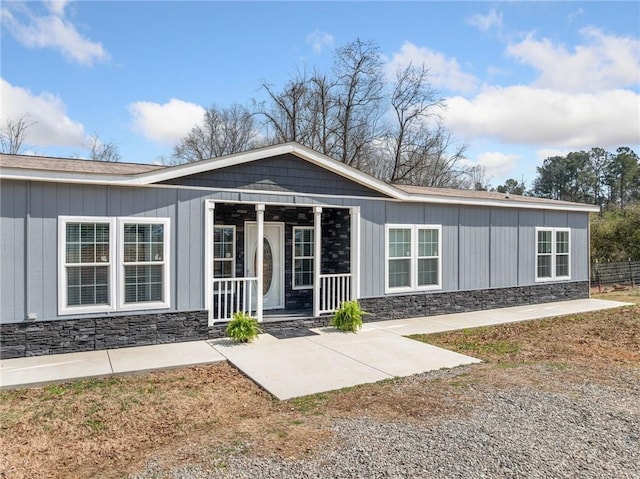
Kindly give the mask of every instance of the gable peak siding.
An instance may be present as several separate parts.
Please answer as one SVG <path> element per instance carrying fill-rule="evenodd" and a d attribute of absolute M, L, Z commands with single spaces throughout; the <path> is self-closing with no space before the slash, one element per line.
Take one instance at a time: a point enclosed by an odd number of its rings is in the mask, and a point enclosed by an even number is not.
<path fill-rule="evenodd" d="M 344 196 L 354 196 L 384 198 L 383 194 L 325 169 L 305 161 L 291 154 L 286 154 L 191 175 L 161 182 L 160 184 L 214 188 L 279 192 Z"/>

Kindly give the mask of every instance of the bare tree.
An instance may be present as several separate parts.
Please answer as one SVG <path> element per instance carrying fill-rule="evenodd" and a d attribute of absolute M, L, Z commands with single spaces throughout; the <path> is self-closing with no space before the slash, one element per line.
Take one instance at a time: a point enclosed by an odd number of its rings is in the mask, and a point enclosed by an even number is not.
<path fill-rule="evenodd" d="M 23 148 L 27 136 L 28 130 L 36 123 L 31 120 L 29 114 L 25 114 L 16 120 L 10 119 L 5 119 L 0 129 L 0 148 L 2 153 L 11 154 L 19 154 Z"/>
<path fill-rule="evenodd" d="M 410 64 L 407 68 L 397 70 L 394 89 L 390 99 L 396 122 L 389 134 L 389 142 L 393 149 L 392 156 L 392 167 L 389 177 L 390 182 L 400 183 L 410 181 L 424 165 L 424 158 L 422 154 L 415 154 L 426 146 L 430 150 L 429 145 L 436 144 L 442 128 L 438 128 L 433 132 L 424 130 L 430 130 L 429 120 L 433 118 L 439 118 L 439 110 L 443 108 L 444 104 L 442 100 L 437 98 L 437 94 L 431 87 L 428 77 L 428 70 L 423 66 L 418 68 Z"/>
<path fill-rule="evenodd" d="M 95 132 L 89 137 L 85 146 L 89 153 L 89 159 L 91 160 L 111 162 L 117 162 L 121 161 L 121 156 L 117 145 L 113 141 L 105 142 L 101 141 L 99 137 Z"/>
<path fill-rule="evenodd" d="M 336 50 L 333 70 L 335 75 L 335 98 L 337 110 L 336 136 L 339 144 L 338 159 L 351 166 L 360 168 L 365 156 L 375 140 L 385 135 L 381 123 L 385 84 L 379 47 L 374 42 L 356 40 Z"/>
<path fill-rule="evenodd" d="M 308 132 L 304 123 L 308 116 L 304 111 L 308 109 L 307 98 L 307 79 L 300 76 L 289 81 L 281 91 L 277 92 L 273 85 L 263 83 L 262 87 L 270 97 L 271 105 L 268 109 L 264 104 L 259 107 L 258 112 L 265 117 L 265 126 L 271 133 L 272 140 L 276 143 L 295 141 L 306 145 Z"/>
<path fill-rule="evenodd" d="M 174 149 L 173 154 L 176 163 L 193 162 L 241 152 L 255 147 L 258 143 L 258 136 L 254 126 L 254 116 L 245 108 L 237 103 L 228 108 L 219 108 L 214 104 L 206 111 L 203 122 L 192 129 Z"/>

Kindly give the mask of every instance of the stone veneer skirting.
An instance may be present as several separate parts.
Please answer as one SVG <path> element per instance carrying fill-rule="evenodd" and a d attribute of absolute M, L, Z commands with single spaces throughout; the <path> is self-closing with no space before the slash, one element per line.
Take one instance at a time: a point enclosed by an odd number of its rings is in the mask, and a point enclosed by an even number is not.
<path fill-rule="evenodd" d="M 526 305 L 589 298 L 589 281 L 583 282 L 545 283 L 527 286 L 448 292 L 418 293 L 359 299 L 359 302 L 363 310 L 369 313 L 365 317 L 365 321 L 375 321 L 466 312 Z"/>
<path fill-rule="evenodd" d="M 155 313 L 120 316 L 0 324 L 0 359 L 118 348 L 124 347 L 190 341 L 223 337 L 226 324 L 217 324 L 208 328 L 208 311 Z M 364 298 L 359 301 L 363 309 L 369 313 L 364 317 L 364 321 L 377 321 L 410 317 L 427 316 L 587 298 L 589 297 L 589 282 L 549 283 L 518 287 L 489 289 L 454 292 L 419 293 L 371 298 Z M 264 323 L 260 326 L 266 332 L 282 329 L 323 327 L 329 324 L 330 316 L 325 316 L 318 318 L 300 318 L 271 323 Z"/>
<path fill-rule="evenodd" d="M 0 325 L 0 359 L 97 350 L 208 339 L 209 335 L 207 310 L 187 312 L 149 313 L 124 316 L 118 316 L 12 323 Z"/>

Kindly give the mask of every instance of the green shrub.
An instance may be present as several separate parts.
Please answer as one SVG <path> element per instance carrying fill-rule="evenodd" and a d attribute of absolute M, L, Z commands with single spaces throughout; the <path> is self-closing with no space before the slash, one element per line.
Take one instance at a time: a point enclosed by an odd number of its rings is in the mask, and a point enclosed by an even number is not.
<path fill-rule="evenodd" d="M 257 320 L 252 317 L 247 313 L 243 312 L 237 312 L 233 314 L 233 318 L 229 323 L 225 331 L 225 334 L 238 342 L 249 342 L 254 340 L 262 331 L 259 326 Z"/>
<path fill-rule="evenodd" d="M 335 312 L 331 321 L 331 325 L 342 331 L 349 332 L 356 332 L 361 328 L 363 323 L 362 319 L 363 315 L 367 313 L 362 310 L 358 302 L 354 300 L 355 301 L 344 301 Z"/>

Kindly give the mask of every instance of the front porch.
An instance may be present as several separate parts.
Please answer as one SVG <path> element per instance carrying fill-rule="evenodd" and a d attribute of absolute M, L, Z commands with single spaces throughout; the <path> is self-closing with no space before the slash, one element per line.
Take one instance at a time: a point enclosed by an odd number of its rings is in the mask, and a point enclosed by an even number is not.
<path fill-rule="evenodd" d="M 247 312 L 262 323 L 317 318 L 333 313 L 343 301 L 357 299 L 359 287 L 358 281 L 359 207 L 352 207 L 230 202 L 208 200 L 206 204 L 205 253 L 206 263 L 205 300 L 210 325 L 230 320 L 234 313 L 240 311 Z"/>

